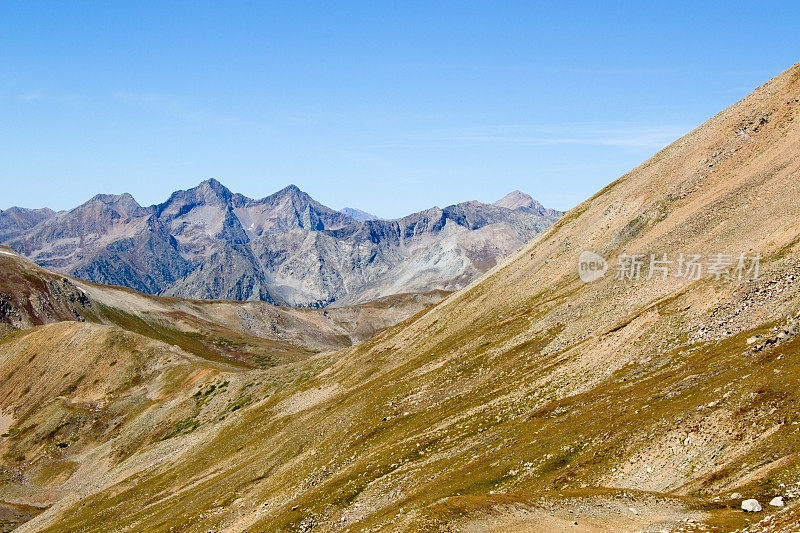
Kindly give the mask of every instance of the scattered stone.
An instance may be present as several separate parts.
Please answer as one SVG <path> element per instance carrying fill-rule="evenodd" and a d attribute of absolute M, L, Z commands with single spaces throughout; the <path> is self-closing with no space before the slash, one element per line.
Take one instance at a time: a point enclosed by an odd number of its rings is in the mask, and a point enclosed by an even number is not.
<path fill-rule="evenodd" d="M 754 499 L 747 499 L 742 502 L 741 507 L 745 512 L 758 512 L 763 511 L 758 501 Z"/>
<path fill-rule="evenodd" d="M 314 517 L 310 517 L 307 519 L 302 521 L 299 525 L 299 531 L 302 533 L 307 533 L 311 531 L 316 525 Z"/>
<path fill-rule="evenodd" d="M 743 498 L 743 497 L 740 493 L 736 492 L 735 492 L 730 495 L 730 499 L 734 500 L 738 500 Z"/>
<path fill-rule="evenodd" d="M 783 507 L 785 504 L 783 498 L 784 497 L 778 496 L 772 499 L 769 503 L 771 506 L 778 507 Z"/>

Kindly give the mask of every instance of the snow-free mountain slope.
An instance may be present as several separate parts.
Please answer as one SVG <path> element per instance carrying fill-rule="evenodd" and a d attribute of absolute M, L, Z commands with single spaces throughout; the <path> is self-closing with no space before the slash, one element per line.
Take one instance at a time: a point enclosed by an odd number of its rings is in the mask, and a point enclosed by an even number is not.
<path fill-rule="evenodd" d="M 92 281 L 127 286 L 147 293 L 205 299 L 259 300 L 301 307 L 344 305 L 395 294 L 457 289 L 466 285 L 557 219 L 560 213 L 550 210 L 521 208 L 513 210 L 472 202 L 417 213 L 399 220 L 360 220 L 322 205 L 293 185 L 258 201 L 230 191 L 213 178 L 191 189 L 175 192 L 162 204 L 143 208 L 129 195 L 99 195 L 73 210 L 59 213 L 9 210 L 0 214 L 0 235 L 4 243 L 43 266 Z"/>
<path fill-rule="evenodd" d="M 17 207 L 13 207 L 5 211 L 0 210 L 0 240 L 7 240 L 13 238 L 26 231 L 55 214 L 52 210 L 46 208 L 42 209 L 26 209 Z"/>

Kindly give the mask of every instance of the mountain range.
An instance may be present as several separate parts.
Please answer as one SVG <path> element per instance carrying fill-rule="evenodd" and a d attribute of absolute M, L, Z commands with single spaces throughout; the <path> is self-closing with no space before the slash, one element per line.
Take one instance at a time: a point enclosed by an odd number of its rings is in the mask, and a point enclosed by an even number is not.
<path fill-rule="evenodd" d="M 142 208 L 130 194 L 98 195 L 77 208 L 62 212 L 13 208 L 0 212 L 0 242 L 45 267 L 95 282 L 129 287 L 146 293 L 204 299 L 262 300 L 283 305 L 307 307 L 352 304 L 401 293 L 423 293 L 435 290 L 454 290 L 464 287 L 559 218 L 560 212 L 545 207 L 517 190 L 494 204 L 467 202 L 443 208 L 433 208 L 395 220 L 381 220 L 365 212 L 348 208 L 340 212 L 326 207 L 293 185 L 258 201 L 232 192 L 213 178 L 191 189 L 174 192 L 164 203 Z"/>

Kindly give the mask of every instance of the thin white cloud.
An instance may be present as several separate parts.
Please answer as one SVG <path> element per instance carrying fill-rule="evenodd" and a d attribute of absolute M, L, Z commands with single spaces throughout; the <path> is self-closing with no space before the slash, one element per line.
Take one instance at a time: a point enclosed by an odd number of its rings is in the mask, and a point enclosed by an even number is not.
<path fill-rule="evenodd" d="M 81 95 L 75 94 L 58 94 L 49 92 L 41 89 L 35 90 L 28 90 L 24 92 L 14 91 L 10 91 L 0 92 L 0 100 L 28 103 L 52 103 L 71 106 L 77 106 L 84 102 L 85 98 Z"/>
<path fill-rule="evenodd" d="M 266 121 L 257 121 L 251 118 L 244 118 L 233 115 L 221 115 L 215 112 L 212 104 L 200 98 L 186 97 L 161 93 L 148 93 L 120 91 L 111 95 L 114 100 L 127 106 L 133 107 L 180 122 L 203 127 L 213 127 L 236 128 L 255 127 L 266 128 Z"/>
<path fill-rule="evenodd" d="M 199 105 L 195 102 L 191 102 L 183 98 L 165 94 L 151 93 L 116 92 L 113 96 L 114 99 L 124 104 L 167 116 L 174 119 L 197 124 L 205 122 L 205 117 L 203 113 L 199 111 Z"/>
<path fill-rule="evenodd" d="M 494 145 L 527 146 L 588 145 L 624 148 L 661 148 L 688 132 L 692 128 L 679 126 L 654 127 L 634 125 L 618 125 L 575 124 L 566 126 L 540 127 L 512 126 L 499 126 L 442 132 L 436 135 L 414 137 L 387 143 L 391 145 L 419 146 L 426 145 Z"/>
<path fill-rule="evenodd" d="M 45 98 L 43 91 L 39 90 L 40 91 L 35 91 L 18 95 L 16 100 L 27 102 L 40 101 Z"/>

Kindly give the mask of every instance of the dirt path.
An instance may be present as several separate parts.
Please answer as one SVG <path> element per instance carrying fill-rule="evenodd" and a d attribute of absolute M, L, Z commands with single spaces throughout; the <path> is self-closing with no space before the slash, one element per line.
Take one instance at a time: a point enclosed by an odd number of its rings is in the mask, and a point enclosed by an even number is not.
<path fill-rule="evenodd" d="M 655 533 L 694 530 L 702 530 L 702 522 L 705 518 L 704 513 L 688 509 L 676 501 L 659 499 L 653 497 L 645 499 L 629 497 L 593 497 L 589 498 L 570 498 L 562 500 L 540 500 L 531 505 L 507 505 L 496 508 L 482 516 L 472 517 L 454 525 L 451 531 L 465 533 L 579 532 L 584 533 L 612 532 L 617 533 Z"/>

